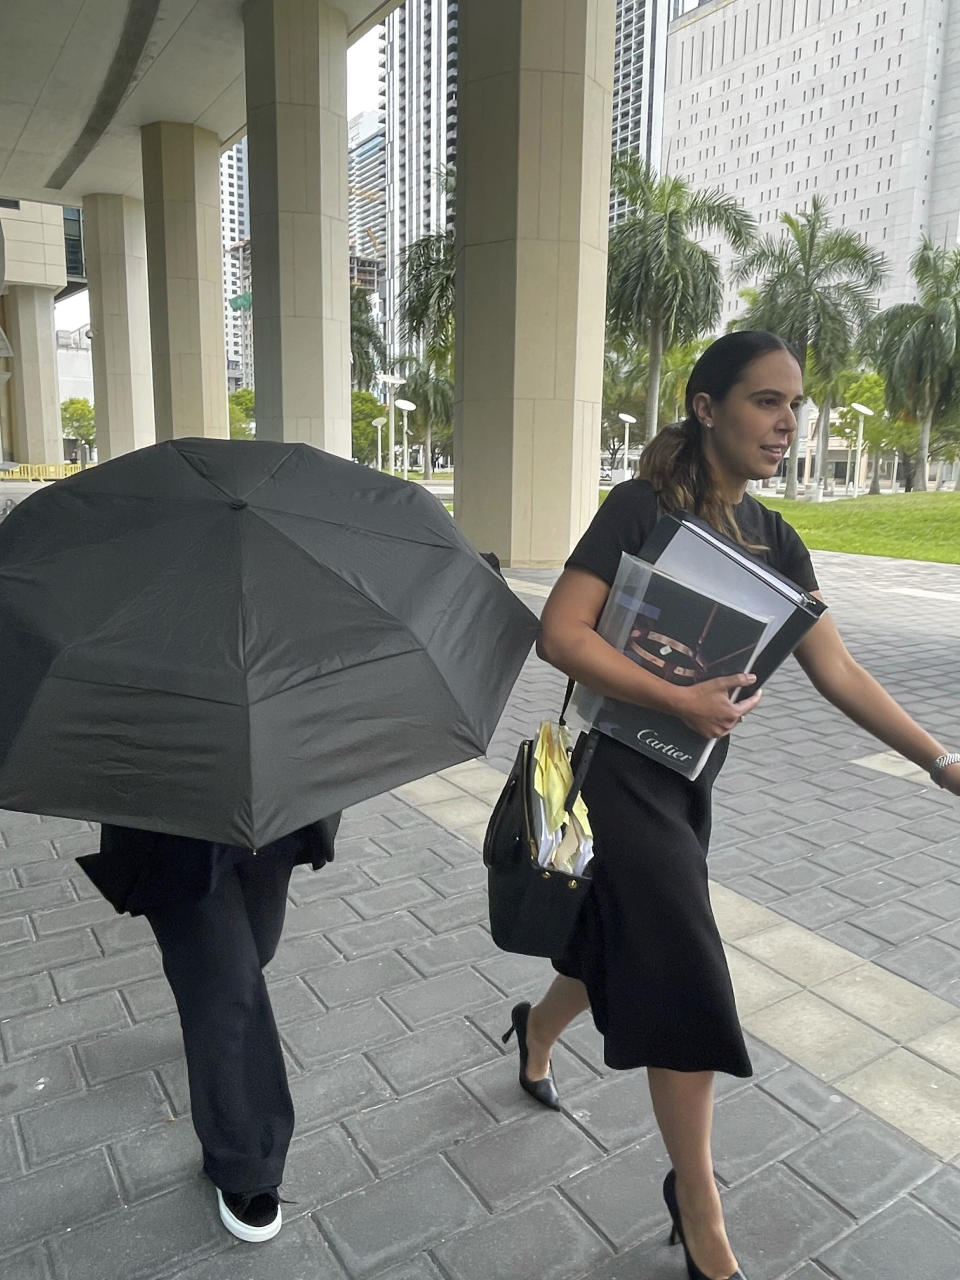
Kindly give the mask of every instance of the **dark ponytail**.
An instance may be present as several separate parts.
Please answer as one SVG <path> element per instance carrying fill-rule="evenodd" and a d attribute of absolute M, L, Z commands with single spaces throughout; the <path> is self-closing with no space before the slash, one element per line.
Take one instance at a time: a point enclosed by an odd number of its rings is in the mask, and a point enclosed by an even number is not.
<path fill-rule="evenodd" d="M 720 532 L 747 547 L 735 521 L 732 505 L 718 492 L 712 470 L 703 448 L 704 427 L 694 411 L 693 402 L 698 393 L 707 393 L 714 402 L 722 402 L 735 384 L 741 380 L 748 365 L 761 356 L 781 350 L 799 359 L 791 346 L 776 335 L 763 331 L 746 330 L 728 333 L 711 344 L 696 362 L 686 386 L 685 399 L 686 416 L 682 422 L 663 428 L 643 450 L 637 474 L 651 483 L 666 511 L 687 510 L 697 514 Z"/>

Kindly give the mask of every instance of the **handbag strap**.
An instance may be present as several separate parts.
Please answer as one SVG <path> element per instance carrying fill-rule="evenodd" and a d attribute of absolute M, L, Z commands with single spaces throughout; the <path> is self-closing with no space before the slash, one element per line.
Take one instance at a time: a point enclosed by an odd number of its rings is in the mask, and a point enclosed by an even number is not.
<path fill-rule="evenodd" d="M 564 803 L 565 811 L 570 814 L 582 787 L 583 782 L 589 769 L 600 735 L 598 729 L 591 729 L 587 734 L 581 733 L 572 753 L 571 762 L 573 773 L 572 784 Z"/>
<path fill-rule="evenodd" d="M 567 813 L 570 813 L 581 789 L 583 781 L 589 768 L 599 737 L 599 732 L 593 729 L 586 733 L 580 734 L 571 754 L 571 763 L 573 771 L 572 785 L 566 797 L 564 806 Z M 559 717 L 559 725 L 566 727 L 565 717 L 575 686 L 574 678 L 569 678 Z"/>
<path fill-rule="evenodd" d="M 558 721 L 561 726 L 566 727 L 565 715 L 575 686 L 575 680 L 569 677 Z"/>

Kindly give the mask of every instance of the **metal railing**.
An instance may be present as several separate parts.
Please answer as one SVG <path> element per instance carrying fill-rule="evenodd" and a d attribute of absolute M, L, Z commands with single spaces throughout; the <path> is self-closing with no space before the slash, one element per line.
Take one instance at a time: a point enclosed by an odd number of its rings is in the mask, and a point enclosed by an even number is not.
<path fill-rule="evenodd" d="M 42 481 L 60 479 L 74 474 L 81 470 L 80 465 L 68 463 L 58 464 L 45 464 L 23 463 L 9 469 L 0 469 L 0 481 L 8 480 L 21 481 Z"/>

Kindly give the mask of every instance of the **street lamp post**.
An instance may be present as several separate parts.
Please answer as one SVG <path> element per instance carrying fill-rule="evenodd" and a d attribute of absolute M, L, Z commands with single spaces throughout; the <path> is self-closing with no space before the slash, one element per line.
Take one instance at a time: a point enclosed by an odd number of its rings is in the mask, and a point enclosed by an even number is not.
<path fill-rule="evenodd" d="M 631 478 L 632 473 L 629 467 L 629 437 L 630 425 L 636 423 L 636 417 L 628 413 L 620 412 L 617 417 L 624 423 L 624 454 L 622 476 L 623 481 Z"/>
<path fill-rule="evenodd" d="M 376 465 L 378 471 L 382 471 L 382 427 L 387 424 L 388 419 L 381 416 L 372 420 L 372 425 L 376 427 L 377 431 L 377 442 Z"/>
<path fill-rule="evenodd" d="M 853 497 L 857 498 L 859 491 L 859 482 L 863 436 L 863 416 L 874 416 L 874 411 L 865 405 L 853 402 L 850 407 L 858 413 L 858 427 L 855 458 L 853 485 Z"/>
<path fill-rule="evenodd" d="M 408 440 L 409 430 L 407 424 L 407 415 L 416 409 L 415 403 L 404 399 L 398 399 L 395 406 L 403 412 L 403 448 L 402 452 L 403 462 L 403 479 L 408 480 L 408 465 L 409 461 L 408 446 Z"/>
<path fill-rule="evenodd" d="M 394 398 L 396 388 L 405 382 L 406 378 L 393 374 L 381 374 L 381 381 L 388 387 L 388 409 L 389 419 L 388 442 L 388 474 L 395 474 L 395 425 Z"/>

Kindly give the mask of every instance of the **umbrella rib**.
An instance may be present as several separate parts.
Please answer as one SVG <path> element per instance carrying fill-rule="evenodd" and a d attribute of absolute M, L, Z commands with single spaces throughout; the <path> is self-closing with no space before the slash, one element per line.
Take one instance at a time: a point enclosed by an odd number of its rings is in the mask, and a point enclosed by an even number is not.
<path fill-rule="evenodd" d="M 388 611 L 379 603 L 374 602 L 379 608 L 401 626 L 404 632 L 411 637 L 415 646 L 410 652 L 420 651 L 427 658 L 455 705 L 460 704 L 446 677 L 437 665 L 429 650 L 427 643 L 407 624 Z M 319 563 L 300 544 L 271 522 L 268 522 L 273 530 L 298 550 L 314 564 Z M 348 588 L 363 599 L 370 600 L 361 591 L 345 578 L 334 567 L 323 565 L 324 570 L 333 574 Z M 438 631 L 458 602 L 455 597 L 448 601 L 443 611 L 441 624 L 432 630 Z M 262 511 L 254 511 L 259 518 L 264 519 Z M 445 548 L 445 544 L 418 544 L 422 545 L 438 545 Z M 323 517 L 310 517 L 319 519 Z M 328 524 L 333 522 L 323 521 Z"/>
<path fill-rule="evenodd" d="M 155 686 L 133 683 L 122 683 L 112 680 L 57 674 L 53 678 L 66 683 L 76 683 L 113 689 L 120 687 L 134 691 L 153 694 L 164 693 L 187 700 L 222 706 L 247 707 L 257 706 L 277 696 L 315 681 L 321 681 L 346 671 L 351 671 L 411 654 L 426 653 L 421 644 L 415 644 L 408 648 L 349 664 L 343 664 L 332 670 L 318 674 L 308 675 L 292 684 L 287 685 L 281 690 L 272 691 L 262 697 L 240 703 L 234 701 L 174 690 L 159 689 Z M 438 673 L 439 677 L 448 688 L 442 674 Z"/>
<path fill-rule="evenodd" d="M 363 525 L 350 523 L 341 519 L 332 519 L 321 514 L 309 512 L 295 512 L 285 511 L 282 507 L 270 508 L 260 506 L 252 508 L 253 513 L 268 521 L 271 515 L 291 515 L 301 519 L 322 523 L 331 527 L 340 528 L 355 533 L 365 534 L 388 539 L 394 542 L 419 546 L 434 547 L 440 549 L 456 549 L 448 542 L 441 540 L 431 540 L 409 536 L 402 533 L 375 530 Z M 271 527 L 283 536 L 289 538 L 287 534 L 271 522 Z"/>
<path fill-rule="evenodd" d="M 172 441 L 171 445 L 181 462 L 192 470 L 218 492 L 229 498 L 237 495 L 232 495 L 213 479 L 199 470 L 181 451 L 177 446 L 178 441 Z M 261 486 L 274 476 L 280 468 L 286 464 L 295 450 L 302 448 L 302 444 L 292 444 L 271 471 L 263 476 L 244 496 L 245 501 Z"/>
<path fill-rule="evenodd" d="M 384 616 L 389 618 L 398 625 L 413 643 L 411 649 L 404 652 L 428 652 L 426 643 L 408 624 L 385 606 L 367 595 L 347 579 L 335 568 L 329 565 L 322 564 L 298 542 L 271 522 L 265 520 L 269 527 L 313 565 L 318 565 L 326 572 L 331 574 L 360 599 L 373 604 Z M 444 610 L 443 618 L 447 616 L 454 603 L 452 600 Z M 254 510 L 253 514 L 260 519 L 265 519 L 260 511 Z"/>

